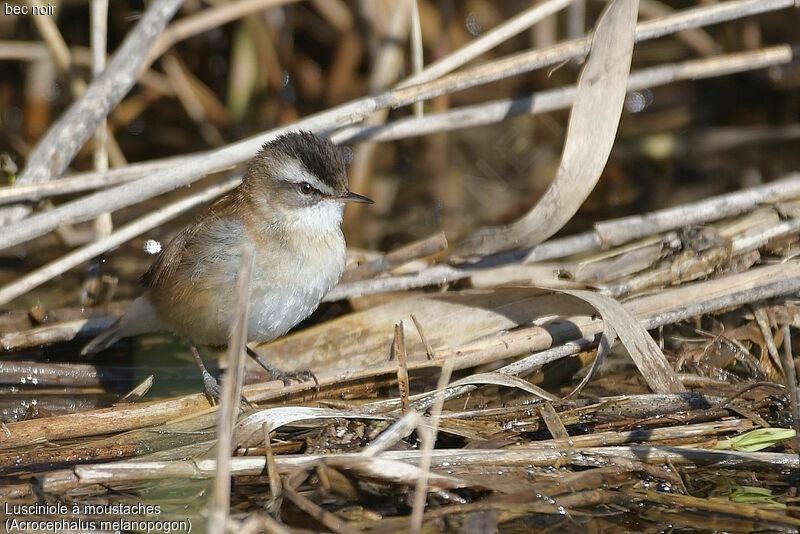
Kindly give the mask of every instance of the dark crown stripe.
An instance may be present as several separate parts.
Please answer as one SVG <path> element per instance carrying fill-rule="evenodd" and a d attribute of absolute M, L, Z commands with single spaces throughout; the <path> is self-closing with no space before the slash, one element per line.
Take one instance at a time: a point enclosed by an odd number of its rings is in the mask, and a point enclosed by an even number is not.
<path fill-rule="evenodd" d="M 263 148 L 279 151 L 299 161 L 308 172 L 319 178 L 321 182 L 335 189 L 346 188 L 346 170 L 344 161 L 340 152 L 328 139 L 321 138 L 310 132 L 304 131 L 299 131 L 282 135 L 269 143 Z"/>

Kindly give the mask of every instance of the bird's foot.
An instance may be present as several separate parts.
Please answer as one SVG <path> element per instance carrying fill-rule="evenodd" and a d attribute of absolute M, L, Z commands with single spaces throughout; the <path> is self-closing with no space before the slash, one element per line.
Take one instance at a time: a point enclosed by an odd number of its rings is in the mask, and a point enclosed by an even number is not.
<path fill-rule="evenodd" d="M 320 387 L 318 379 L 310 369 L 298 371 L 284 371 L 274 367 L 270 371 L 271 378 L 274 380 L 281 380 L 287 387 L 291 382 L 291 380 L 296 380 L 302 382 L 309 380 L 313 380 L 315 383 L 317 391 Z"/>
<path fill-rule="evenodd" d="M 208 398 L 218 404 L 220 400 L 221 391 L 221 387 L 218 381 L 205 369 L 201 369 L 202 376 L 205 393 Z"/>
<path fill-rule="evenodd" d="M 272 364 L 264 358 L 260 356 L 252 349 L 248 347 L 246 349 L 248 355 L 254 359 L 262 368 L 269 372 L 271 379 L 276 380 L 281 380 L 285 386 L 288 386 L 292 380 L 296 380 L 302 382 L 309 380 L 314 380 L 318 392 L 320 388 L 319 380 L 310 369 L 298 371 L 284 371 Z"/>
<path fill-rule="evenodd" d="M 189 346 L 196 363 L 201 372 L 205 393 L 209 400 L 214 404 L 219 404 L 222 391 L 221 385 L 207 370 L 200 357 L 196 347 L 189 341 Z M 255 404 L 251 402 L 242 394 L 240 398 L 240 402 L 249 408 L 258 408 Z"/>
<path fill-rule="evenodd" d="M 203 383 L 206 396 L 216 404 L 220 404 L 220 397 L 222 392 L 222 388 L 218 381 L 206 371 L 203 374 Z M 256 404 L 250 401 L 241 393 L 240 400 L 241 404 L 249 408 L 257 408 Z"/>

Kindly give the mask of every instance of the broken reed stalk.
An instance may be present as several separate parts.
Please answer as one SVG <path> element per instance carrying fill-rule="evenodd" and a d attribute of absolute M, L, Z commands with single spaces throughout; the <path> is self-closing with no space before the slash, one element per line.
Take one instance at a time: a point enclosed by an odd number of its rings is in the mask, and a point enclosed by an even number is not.
<path fill-rule="evenodd" d="M 394 337 L 392 347 L 392 354 L 396 360 L 398 390 L 403 414 L 407 413 L 409 408 L 410 387 L 409 382 L 407 355 L 405 341 L 403 321 L 395 325 Z"/>
<path fill-rule="evenodd" d="M 82 319 L 35 327 L 27 330 L 6 333 L 0 335 L 0 349 L 8 351 L 25 349 L 75 339 L 78 335 L 85 336 L 96 335 L 109 327 L 117 320 L 119 316 L 102 316 Z"/>
<path fill-rule="evenodd" d="M 240 163 L 251 157 L 262 144 L 290 130 L 305 129 L 319 132 L 359 121 L 374 111 L 387 107 L 398 107 L 548 66 L 576 57 L 586 56 L 590 45 L 588 38 L 540 50 L 523 53 L 476 67 L 430 82 L 369 97 L 365 97 L 305 118 L 292 125 L 273 130 L 212 151 L 181 158 L 181 164 L 128 183 L 66 203 L 48 212 L 31 216 L 23 222 L 10 223 L 0 238 L 0 250 L 33 239 L 54 229 L 65 220 L 76 222 L 88 220 L 106 211 L 114 211 L 195 181 L 211 172 Z M 791 7 L 793 0 L 732 0 L 723 4 L 700 7 L 643 23 L 637 26 L 636 41 L 650 39 L 685 29 L 718 23 L 755 14 Z"/>
<path fill-rule="evenodd" d="M 229 518 L 231 490 L 230 463 L 231 453 L 235 448 L 233 441 L 233 430 L 239 410 L 245 371 L 245 359 L 247 338 L 250 285 L 254 261 L 254 245 L 248 244 L 241 249 L 241 263 L 236 286 L 236 306 L 232 321 L 227 352 L 228 358 L 228 369 L 223 378 L 220 407 L 217 413 L 216 435 L 217 439 L 216 451 L 217 465 L 217 474 L 215 480 L 213 498 L 209 515 L 208 532 L 212 534 L 224 534 L 227 530 L 227 523 Z"/>

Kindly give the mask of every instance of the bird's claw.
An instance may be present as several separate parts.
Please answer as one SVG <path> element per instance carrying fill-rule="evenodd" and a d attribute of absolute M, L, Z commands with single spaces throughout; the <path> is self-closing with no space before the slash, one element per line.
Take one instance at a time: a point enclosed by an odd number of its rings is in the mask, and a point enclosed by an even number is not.
<path fill-rule="evenodd" d="M 221 387 L 218 381 L 206 370 L 202 370 L 202 375 L 205 392 L 206 396 L 213 401 L 218 404 L 220 399 L 221 391 Z"/>
<path fill-rule="evenodd" d="M 304 382 L 308 380 L 313 380 L 315 383 L 317 391 L 320 387 L 319 381 L 312 371 L 308 369 L 299 371 L 285 371 L 277 369 L 273 369 L 271 372 L 271 378 L 274 380 L 281 380 L 285 386 L 289 386 L 292 380 L 296 380 L 300 382 Z"/>
<path fill-rule="evenodd" d="M 281 380 L 285 386 L 289 386 L 292 380 L 296 380 L 302 382 L 311 379 L 315 381 L 318 385 L 318 382 L 314 374 L 310 370 L 296 371 L 286 371 L 278 370 L 273 373 L 271 378 L 275 380 Z"/>
<path fill-rule="evenodd" d="M 205 392 L 206 396 L 216 404 L 219 404 L 222 390 L 218 380 L 215 379 L 208 371 L 204 370 L 202 373 Z M 253 403 L 251 402 L 242 394 L 240 398 L 240 402 L 249 408 L 258 407 Z"/>

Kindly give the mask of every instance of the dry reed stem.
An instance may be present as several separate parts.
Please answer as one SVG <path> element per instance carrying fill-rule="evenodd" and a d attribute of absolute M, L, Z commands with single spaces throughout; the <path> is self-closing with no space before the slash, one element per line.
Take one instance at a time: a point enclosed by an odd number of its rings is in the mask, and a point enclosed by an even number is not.
<path fill-rule="evenodd" d="M 405 414 L 360 451 L 361 454 L 367 457 L 373 457 L 379 455 L 410 435 L 413 431 L 421 426 L 422 414 L 412 410 Z"/>
<path fill-rule="evenodd" d="M 617 335 L 627 350 L 651 390 L 656 393 L 678 393 L 686 391 L 670 364 L 648 332 L 636 318 L 617 301 L 610 297 L 583 290 L 564 290 L 564 292 L 586 301 L 599 311 L 604 323 L 604 335 L 606 328 L 605 323 L 609 323 L 608 327 Z M 610 345 L 614 341 L 607 339 L 606 346 Z"/>
<path fill-rule="evenodd" d="M 276 508 L 279 508 L 280 499 L 282 499 L 283 488 L 275 460 L 275 456 L 271 445 L 269 424 L 265 423 L 263 427 L 264 431 L 265 462 L 269 482 L 271 497 L 271 503 L 275 504 Z"/>
<path fill-rule="evenodd" d="M 112 316 L 102 316 L 76 320 L 36 327 L 29 330 L 7 333 L 0 335 L 0 349 L 9 351 L 35 347 L 73 339 L 79 335 L 96 335 L 111 326 L 117 318 Z"/>
<path fill-rule="evenodd" d="M 92 71 L 94 79 L 101 75 L 106 65 L 108 0 L 91 0 L 90 26 L 91 30 Z M 93 153 L 94 171 L 102 173 L 107 172 L 109 165 L 109 158 L 107 146 L 108 139 L 107 130 L 107 119 L 103 118 L 99 122 L 95 132 L 94 139 Z M 98 241 L 108 237 L 114 229 L 110 213 L 103 213 L 94 221 L 95 240 Z"/>
<path fill-rule="evenodd" d="M 783 341 L 783 350 L 781 354 L 786 385 L 789 392 L 793 424 L 795 431 L 795 451 L 800 451 L 800 392 L 797 381 L 796 365 L 793 357 L 791 332 L 790 325 L 784 324 L 782 328 L 784 338 Z"/>
<path fill-rule="evenodd" d="M 115 406 L 134 403 L 140 400 L 152 387 L 154 380 L 154 375 L 151 374 L 133 389 L 114 404 Z"/>
<path fill-rule="evenodd" d="M 237 277 L 236 292 L 236 307 L 231 326 L 227 353 L 229 366 L 222 383 L 221 402 L 217 415 L 216 431 L 217 443 L 216 448 L 217 470 L 209 518 L 208 533 L 213 534 L 225 534 L 230 512 L 230 497 L 231 489 L 230 466 L 231 451 L 236 448 L 233 442 L 233 430 L 238 414 L 244 378 L 250 286 L 255 254 L 253 244 L 248 244 L 242 247 L 241 256 L 241 263 Z"/>
<path fill-rule="evenodd" d="M 284 490 L 284 494 L 293 504 L 329 529 L 334 533 L 349 534 L 358 534 L 362 531 L 351 526 L 344 520 L 322 508 L 310 500 L 287 486 Z"/>
<path fill-rule="evenodd" d="M 36 16 L 32 16 L 33 21 L 51 53 L 53 58 L 60 70 L 66 71 L 71 63 L 69 50 L 53 18 L 49 14 L 41 14 Z M 24 0 L 29 7 L 36 7 L 41 9 L 43 5 L 39 0 Z M 41 12 L 46 13 L 46 9 Z"/>
<path fill-rule="evenodd" d="M 0 42 L 0 61 L 14 61 L 33 62 L 54 59 L 50 50 L 45 43 L 38 42 L 5 40 Z M 171 96 L 171 91 L 164 79 L 162 74 L 152 70 L 148 70 L 140 75 L 138 82 L 141 86 L 152 90 L 164 96 Z M 91 49 L 80 46 L 69 46 L 71 64 L 82 67 L 91 67 L 93 62 Z"/>
<path fill-rule="evenodd" d="M 424 347 L 425 347 L 427 357 L 430 361 L 436 357 L 434 350 L 432 346 L 425 335 L 422 327 L 419 321 L 416 316 L 412 313 L 410 316 L 416 328 Z"/>
<path fill-rule="evenodd" d="M 393 269 L 411 261 L 433 255 L 446 249 L 448 245 L 444 232 L 439 232 L 429 237 L 409 243 L 391 251 L 375 259 L 364 263 L 346 271 L 341 278 L 343 282 L 365 279 Z"/>
<path fill-rule="evenodd" d="M 572 2 L 572 0 L 545 0 L 537 3 L 496 27 L 486 32 L 454 52 L 439 60 L 430 64 L 421 72 L 413 75 L 399 84 L 399 88 L 408 87 L 431 81 L 451 72 L 500 44 L 526 30 L 538 22 L 556 13 Z"/>
<path fill-rule="evenodd" d="M 497 27 L 485 33 L 462 48 L 426 68 L 421 74 L 408 79 L 401 86 L 413 85 L 434 79 L 451 71 L 526 29 L 540 20 L 561 9 L 572 0 L 548 0 L 530 8 Z M 138 163 L 126 168 L 99 175 L 95 173 L 80 173 L 73 179 L 59 180 L 58 184 L 52 183 L 38 184 L 29 186 L 18 185 L 14 188 L 0 188 L 0 203 L 22 200 L 31 200 L 41 198 L 40 194 L 50 191 L 54 194 L 77 192 L 119 183 L 142 177 L 158 169 L 169 167 L 173 158 L 167 158 L 153 162 Z M 37 58 L 45 54 L 39 53 L 32 57 L 29 43 L 5 43 L 0 43 L 0 59 L 19 56 Z M 175 26 L 189 25 L 188 21 L 194 17 L 208 17 L 207 11 L 213 11 L 213 8 L 178 22 Z M 63 193 L 57 193 L 59 183 L 64 187 Z M 172 31 L 177 35 L 185 32 L 176 28 Z M 230 15 L 230 5 L 222 6 Z M 162 93 L 170 88 L 166 85 L 160 89 Z M 191 27 L 198 27 L 194 21 Z M 178 157 L 179 161 L 187 156 Z M 164 33 L 170 32 L 169 27 Z"/>
<path fill-rule="evenodd" d="M 528 51 L 520 53 L 443 77 L 431 82 L 405 88 L 386 95 L 390 100 L 391 107 L 399 107 L 421 100 L 432 98 L 541 68 L 562 63 L 571 59 L 585 57 L 589 52 L 591 45 L 591 37 L 562 43 L 545 49 Z M 792 6 L 792 0 L 732 0 L 724 3 L 690 9 L 636 25 L 635 43 L 641 42 L 684 30 L 722 22 Z"/>
<path fill-rule="evenodd" d="M 414 85 L 434 79 L 451 71 L 526 29 L 540 20 L 561 9 L 573 0 L 548 0 L 530 8 L 497 27 L 485 33 L 462 48 L 439 61 L 430 65 L 422 73 L 403 82 L 401 86 Z M 41 198 L 43 194 L 62 194 L 87 190 L 125 182 L 144 176 L 153 171 L 171 166 L 173 158 L 165 158 L 157 161 L 134 164 L 126 168 L 99 175 L 95 173 L 78 173 L 75 178 L 62 180 L 57 183 L 47 183 L 28 186 L 18 185 L 14 188 L 0 188 L 0 203 Z M 30 56 L 28 43 L 17 43 L 1 42 L 0 47 L 0 59 L 20 56 L 26 53 Z M 64 187 L 63 193 L 57 193 L 59 183 Z M 168 85 L 162 84 L 161 93 L 169 89 Z M 176 164 L 188 156 L 178 156 Z M 44 55 L 39 53 L 32 57 L 38 58 Z"/>
<path fill-rule="evenodd" d="M 676 33 L 676 38 L 680 39 L 690 48 L 700 55 L 710 56 L 716 52 L 718 48 L 712 37 L 706 31 L 699 29 L 694 29 Z M 673 13 L 674 9 L 659 0 L 640 0 L 640 15 L 649 18 L 653 18 L 667 15 Z"/>
<path fill-rule="evenodd" d="M 760 330 L 766 346 L 768 358 L 761 359 L 770 363 L 767 367 L 769 379 L 774 379 L 778 377 L 787 375 L 782 367 L 780 354 L 776 345 L 769 318 L 767 314 L 765 303 L 762 302 L 753 307 L 756 322 Z"/>
<path fill-rule="evenodd" d="M 567 7 L 567 24 L 566 35 L 568 39 L 576 39 L 585 36 L 586 16 L 586 0 L 575 0 Z"/>
<path fill-rule="evenodd" d="M 557 440 L 562 444 L 562 447 L 573 448 L 569 444 L 570 436 L 563 422 L 553 406 L 553 404 L 549 402 L 543 402 L 539 407 L 539 412 L 544 422 L 554 441 Z"/>
<path fill-rule="evenodd" d="M 668 461 L 677 466 L 690 465 L 714 465 L 723 462 L 730 468 L 769 470 L 779 467 L 796 470 L 800 467 L 797 455 L 789 453 L 724 451 L 672 446 L 649 445 L 625 445 L 621 446 L 575 447 L 571 465 L 593 468 L 605 461 L 620 458 L 660 465 Z M 44 494 L 61 494 L 72 489 L 99 484 L 118 484 L 128 481 L 150 480 L 172 477 L 208 479 L 215 475 L 216 461 L 211 459 L 199 460 L 143 461 L 122 461 L 114 463 L 76 466 L 69 470 L 53 471 L 39 476 L 39 484 Z M 553 466 L 564 459 L 561 447 L 526 448 L 481 450 L 469 449 L 437 449 L 432 452 L 432 459 L 437 469 L 457 464 L 462 467 L 477 466 Z M 320 462 L 335 466 L 354 469 L 367 460 L 358 453 L 325 454 L 282 455 L 275 459 L 280 473 L 289 474 L 301 469 L 310 469 Z M 233 476 L 258 475 L 265 469 L 264 457 L 233 457 L 231 463 Z M 418 463 L 422 456 L 422 451 L 409 450 L 405 451 L 386 451 L 381 456 L 387 463 L 396 462 Z M 434 477 L 438 485 L 447 486 L 448 477 L 438 475 Z M 453 479 L 449 487 L 463 487 L 464 483 Z"/>
<path fill-rule="evenodd" d="M 410 31 L 412 70 L 414 75 L 418 75 L 424 70 L 423 46 L 420 17 L 419 12 L 418 0 L 412 0 L 411 9 L 411 31 Z M 413 107 L 415 116 L 422 117 L 424 113 L 424 102 L 416 102 Z"/>
<path fill-rule="evenodd" d="M 380 47 L 375 55 L 368 81 L 369 92 L 374 94 L 386 91 L 400 76 L 404 65 L 404 55 L 402 46 L 408 38 L 411 24 L 411 12 L 417 0 L 397 0 L 393 5 L 389 21 L 384 30 Z M 356 149 L 349 171 L 349 184 L 354 191 L 368 191 L 371 178 L 371 166 L 376 146 L 372 143 L 362 143 Z M 389 112 L 387 108 L 377 110 L 363 119 L 366 124 L 378 125 L 385 123 Z M 358 218 L 363 209 L 363 205 L 353 205 L 346 212 L 344 218 L 345 229 Z"/>
<path fill-rule="evenodd" d="M 260 513 L 255 513 L 250 516 L 243 522 L 238 530 L 238 534 L 257 534 L 263 532 L 270 534 L 291 534 L 290 530 L 268 515 Z"/>
<path fill-rule="evenodd" d="M 649 236 L 675 230 L 684 226 L 702 224 L 737 215 L 754 209 L 759 205 L 800 197 L 800 174 L 792 173 L 784 178 L 762 185 L 644 214 L 595 223 L 595 231 L 547 241 L 532 248 L 499 255 L 492 262 L 498 264 L 522 260 L 526 264 L 585 252 L 603 246 L 616 246 Z M 480 270 L 459 268 L 447 265 L 435 265 L 416 273 L 340 284 L 325 296 L 324 301 L 333 301 L 385 292 L 398 291 L 455 281 L 470 277 L 475 274 L 491 272 L 491 268 Z"/>
<path fill-rule="evenodd" d="M 421 532 L 424 512 L 428 489 L 428 477 L 430 470 L 432 452 L 436 442 L 441 414 L 445 400 L 445 391 L 452 374 L 454 357 L 444 359 L 436 388 L 437 392 L 430 418 L 430 426 L 421 428 L 422 432 L 423 451 L 420 463 L 421 475 L 415 486 L 410 521 L 412 534 Z"/>
<path fill-rule="evenodd" d="M 703 498 L 686 495 L 674 495 L 658 492 L 626 489 L 625 492 L 631 496 L 643 501 L 650 501 L 683 508 L 691 508 L 708 512 L 730 514 L 747 518 L 755 518 L 762 521 L 769 521 L 781 525 L 789 525 L 800 528 L 800 520 L 784 512 L 767 510 L 760 506 L 738 502 L 733 502 L 728 499 Z"/>

